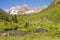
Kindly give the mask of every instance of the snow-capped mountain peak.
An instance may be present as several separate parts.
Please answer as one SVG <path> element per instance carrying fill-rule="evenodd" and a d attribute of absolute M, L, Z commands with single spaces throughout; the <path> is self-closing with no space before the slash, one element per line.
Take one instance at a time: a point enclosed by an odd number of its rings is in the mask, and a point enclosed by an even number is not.
<path fill-rule="evenodd" d="M 41 11 L 46 8 L 48 7 L 46 6 L 42 6 L 34 8 L 30 8 L 27 4 L 24 4 L 20 6 L 19 5 L 15 7 L 9 8 L 11 9 L 6 10 L 7 13 L 15 15 L 24 14 L 28 14 L 37 12 Z"/>

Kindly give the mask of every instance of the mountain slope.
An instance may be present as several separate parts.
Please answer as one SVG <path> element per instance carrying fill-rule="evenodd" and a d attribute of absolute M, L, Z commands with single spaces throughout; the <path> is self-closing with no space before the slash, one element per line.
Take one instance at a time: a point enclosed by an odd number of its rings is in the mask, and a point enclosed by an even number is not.
<path fill-rule="evenodd" d="M 0 10 L 0 20 L 3 19 L 1 20 L 8 21 L 8 18 L 9 14 L 8 14 L 4 11 L 1 9 Z"/>
<path fill-rule="evenodd" d="M 23 22 L 23 27 L 24 27 L 24 23 L 27 22 L 29 25 L 28 25 L 31 28 L 31 27 L 43 26 L 45 28 L 50 30 L 55 30 L 56 31 L 56 29 L 55 28 L 57 27 L 57 29 L 59 29 L 59 24 L 60 24 L 60 2 L 59 1 L 55 4 L 55 1 L 48 8 L 42 11 L 43 11 L 36 14 L 30 14 L 30 15 L 22 15 L 16 19 L 20 20 L 19 22 Z M 58 27 L 57 26 L 58 26 Z M 29 29 L 29 28 L 28 29 Z M 33 29 L 33 28 L 32 29 Z"/>
<path fill-rule="evenodd" d="M 39 18 L 44 18 L 42 17 L 46 18 L 45 17 L 51 20 L 55 21 L 59 21 L 60 17 L 59 19 L 60 13 L 60 2 L 55 3 L 57 4 L 51 4 L 48 8 L 41 12 L 42 13 L 40 13 L 36 15 L 41 17 Z"/>
<path fill-rule="evenodd" d="M 60 17 L 60 3 L 58 1 L 55 5 L 54 3 L 50 5 L 47 9 L 43 10 L 43 11 L 36 14 L 32 14 L 28 16 L 29 15 L 24 15 L 27 17 L 25 18 L 31 20 L 33 18 L 36 20 L 39 20 L 37 19 L 42 20 L 45 18 L 46 20 L 55 21 L 53 22 L 58 22 L 60 20 L 59 15 Z M 22 17 L 24 17 L 23 15 Z M 31 16 L 31 19 L 30 18 Z M 28 20 L 27 19 L 27 21 L 28 21 Z M 33 19 L 33 21 L 34 21 L 34 20 Z"/>

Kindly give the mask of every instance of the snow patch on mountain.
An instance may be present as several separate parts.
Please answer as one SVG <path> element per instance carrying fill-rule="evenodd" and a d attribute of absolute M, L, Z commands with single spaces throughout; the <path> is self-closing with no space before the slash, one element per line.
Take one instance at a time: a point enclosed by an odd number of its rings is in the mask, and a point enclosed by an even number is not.
<path fill-rule="evenodd" d="M 24 14 L 29 14 L 38 12 L 42 11 L 42 10 L 47 8 L 47 6 L 42 6 L 34 8 L 30 8 L 27 4 L 22 4 L 24 5 L 13 7 L 11 8 L 6 10 L 7 13 L 15 15 Z"/>

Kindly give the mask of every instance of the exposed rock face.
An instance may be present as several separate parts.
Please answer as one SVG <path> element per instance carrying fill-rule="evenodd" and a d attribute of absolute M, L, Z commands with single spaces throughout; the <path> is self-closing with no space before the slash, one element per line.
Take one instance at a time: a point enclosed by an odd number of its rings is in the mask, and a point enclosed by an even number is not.
<path fill-rule="evenodd" d="M 60 2 L 60 0 L 55 0 L 55 4 L 58 2 Z"/>
<path fill-rule="evenodd" d="M 59 1 L 60 3 L 60 0 L 56 0 L 54 1 Z"/>
<path fill-rule="evenodd" d="M 28 8 L 30 7 L 26 4 L 23 5 L 14 7 L 13 7 L 5 11 L 7 12 L 7 13 L 15 15 L 24 14 L 28 14 L 37 12 L 41 11 L 46 8 L 47 8 L 47 6 L 43 6 L 34 8 Z"/>

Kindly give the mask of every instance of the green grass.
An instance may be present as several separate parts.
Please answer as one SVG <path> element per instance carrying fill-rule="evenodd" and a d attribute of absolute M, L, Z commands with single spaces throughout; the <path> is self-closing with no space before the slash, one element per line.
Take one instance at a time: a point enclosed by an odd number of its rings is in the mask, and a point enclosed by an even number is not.
<path fill-rule="evenodd" d="M 60 38 L 60 2 L 58 2 L 55 4 L 54 5 L 54 1 L 49 7 L 48 5 L 48 8 L 40 12 L 34 14 L 24 15 L 17 15 L 11 16 L 13 15 L 5 14 L 7 13 L 2 10 L 0 10 L 0 15 L 1 13 L 0 20 L 0 30 L 3 30 L 7 28 L 8 29 L 15 29 L 13 28 L 18 27 L 19 30 L 29 31 L 33 32 L 37 31 L 36 27 L 38 26 L 42 26 L 44 29 L 48 30 L 48 33 L 44 33 L 32 34 L 34 33 L 28 34 L 27 35 L 20 37 L 22 36 L 10 36 L 6 37 L 2 36 L 1 35 L 0 40 L 60 40 L 59 36 Z"/>

